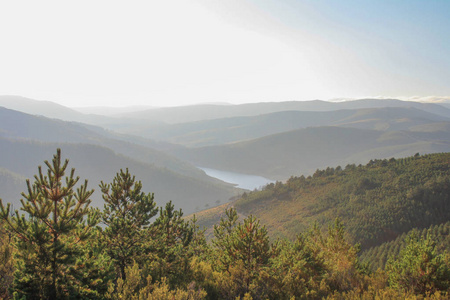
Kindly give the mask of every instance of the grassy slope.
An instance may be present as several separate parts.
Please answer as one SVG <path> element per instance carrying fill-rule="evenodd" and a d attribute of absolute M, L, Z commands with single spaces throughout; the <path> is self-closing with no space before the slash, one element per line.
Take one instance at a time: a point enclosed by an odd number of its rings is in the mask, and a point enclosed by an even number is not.
<path fill-rule="evenodd" d="M 434 154 L 404 159 L 379 160 L 371 162 L 365 166 L 348 165 L 345 169 L 328 169 L 316 172 L 313 177 L 293 177 L 285 184 L 279 183 L 267 186 L 263 191 L 249 193 L 232 203 L 239 212 L 245 215 L 251 214 L 260 219 L 262 224 L 266 225 L 271 236 L 292 238 L 316 222 L 323 224 L 328 223 L 337 217 L 342 219 L 353 242 L 360 242 L 365 249 L 396 238 L 401 234 L 416 227 L 423 228 L 450 220 L 450 153 Z M 218 222 L 225 206 L 221 206 L 198 214 L 201 225 L 210 225 Z"/>

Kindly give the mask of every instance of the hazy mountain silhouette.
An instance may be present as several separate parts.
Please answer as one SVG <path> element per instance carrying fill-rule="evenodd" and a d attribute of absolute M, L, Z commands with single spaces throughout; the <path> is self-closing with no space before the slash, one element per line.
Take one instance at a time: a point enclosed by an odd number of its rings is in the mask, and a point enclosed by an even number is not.
<path fill-rule="evenodd" d="M 166 200 L 182 201 L 181 198 L 188 199 L 192 205 L 178 205 L 186 208 L 192 213 L 197 205 L 200 209 L 205 204 L 211 205 L 217 200 L 226 201 L 236 193 L 235 189 L 231 186 L 208 176 L 202 171 L 190 164 L 164 152 L 122 140 L 114 139 L 115 134 L 94 126 L 31 115 L 0 107 L 0 112 L 1 162 L 0 167 L 5 168 L 4 172 L 0 172 L 0 180 L 8 190 L 7 196 L 15 195 L 16 201 L 25 184 L 17 185 L 17 174 L 20 178 L 29 177 L 36 173 L 38 163 L 42 164 L 45 159 L 50 160 L 57 147 L 68 148 L 70 155 L 80 156 L 85 158 L 80 165 L 83 170 L 90 168 L 90 172 L 85 172 L 85 177 L 97 182 L 101 180 L 106 180 L 106 176 L 113 176 L 119 169 L 133 166 L 143 178 L 137 178 L 148 183 L 155 182 L 157 186 L 156 191 Z M 109 175 L 106 170 L 114 173 Z M 208 199 L 214 199 L 209 204 Z"/>
<path fill-rule="evenodd" d="M 327 126 L 334 125 L 348 127 L 383 130 L 407 130 L 414 126 L 450 121 L 448 118 L 409 107 L 389 107 L 387 108 L 375 108 L 319 112 L 315 111 L 284 111 L 255 116 L 226 118 L 185 123 L 152 126 L 152 125 L 137 128 L 131 133 L 154 139 L 161 140 L 190 147 L 194 147 L 223 144 L 252 139 L 292 130 L 314 126 Z"/>
<path fill-rule="evenodd" d="M 377 108 L 386 107 L 412 107 L 442 116 L 450 117 L 450 110 L 437 104 L 406 101 L 402 101 L 394 99 L 362 99 L 358 100 L 341 102 L 330 102 L 318 100 L 308 101 L 273 102 L 255 103 L 235 105 L 198 105 L 164 108 L 154 109 L 131 113 L 121 115 L 122 117 L 166 122 L 167 123 L 183 123 L 204 120 L 242 116 L 253 116 L 283 111 L 332 111 L 346 109 Z"/>
<path fill-rule="evenodd" d="M 39 116 L 35 116 L 0 107 L 0 136 L 8 138 L 13 138 L 30 139 L 45 142 L 80 143 L 87 143 L 105 146 L 113 149 L 116 153 L 123 154 L 145 163 L 149 163 L 161 168 L 167 168 L 173 171 L 178 172 L 187 176 L 192 176 L 202 180 L 211 181 L 212 179 L 192 165 L 164 152 L 149 147 L 157 143 L 136 137 L 131 137 L 114 133 L 95 126 L 72 122 L 68 122 Z"/>
<path fill-rule="evenodd" d="M 95 118 L 95 122 L 110 129 L 85 124 L 61 121 L 0 110 L 1 118 L 0 136 L 6 137 L 38 140 L 42 142 L 75 143 L 86 143 L 104 146 L 114 150 L 118 154 L 125 155 L 143 163 L 170 170 L 182 175 L 193 177 L 205 183 L 218 184 L 193 166 L 197 165 L 227 171 L 258 175 L 274 179 L 285 179 L 293 175 L 313 173 L 317 168 L 354 163 L 362 163 L 373 158 L 399 157 L 421 153 L 449 151 L 450 137 L 448 133 L 450 110 L 437 104 L 410 102 L 397 100 L 363 99 L 348 102 L 298 101 L 233 105 L 197 105 L 181 107 L 160 108 L 125 114 L 126 118 L 113 117 Z M 21 108 L 36 113 L 45 111 L 51 107 L 59 109 L 58 117 L 71 117 L 84 118 L 88 116 L 49 102 L 36 101 L 19 97 L 3 96 L 4 103 L 16 99 L 23 104 Z M 167 141 L 198 148 L 187 149 L 181 146 L 175 146 Z M 132 133 L 137 136 L 116 133 L 111 130 Z M 154 141 L 143 137 L 151 137 L 160 141 Z"/>
<path fill-rule="evenodd" d="M 142 106 L 144 105 L 140 106 L 135 106 L 113 107 L 104 106 L 86 107 L 72 107 L 73 110 L 80 112 L 84 114 L 90 114 L 106 116 L 111 116 L 140 111 L 152 109 L 155 107 L 147 106 Z"/>
<path fill-rule="evenodd" d="M 135 175 L 137 179 L 142 181 L 144 191 L 155 193 L 155 198 L 160 206 L 172 199 L 176 206 L 187 213 L 191 213 L 207 205 L 212 205 L 217 201 L 226 201 L 237 193 L 236 189 L 221 183 L 210 183 L 176 173 L 167 169 L 144 163 L 116 153 L 108 148 L 96 145 L 88 144 L 56 143 L 46 143 L 28 140 L 16 140 L 0 138 L 0 147 L 2 151 L 0 158 L 0 166 L 8 171 L 0 172 L 0 182 L 15 181 L 8 189 L 7 194 L 0 191 L 0 196 L 4 201 L 18 204 L 19 194 L 26 189 L 25 185 L 16 184 L 20 178 L 32 178 L 37 172 L 39 164 L 45 168 L 44 160 L 50 160 L 56 152 L 56 148 L 61 148 L 64 158 L 70 159 L 70 168 L 76 168 L 76 175 L 83 179 L 89 179 L 89 186 L 97 190 L 93 197 L 95 206 L 102 206 L 102 201 L 98 186 L 101 180 L 109 183 L 120 169 L 129 168 L 130 172 Z M 13 176 L 15 174 L 20 176 Z"/>
<path fill-rule="evenodd" d="M 49 101 L 40 101 L 27 98 L 19 96 L 13 96 L 5 95 L 0 97 L 0 106 L 11 109 L 35 115 L 40 115 L 52 118 L 56 118 L 64 120 L 79 121 L 84 118 L 84 114 L 78 112 L 62 105 Z"/>
<path fill-rule="evenodd" d="M 339 127 L 333 127 L 314 127 L 276 134 L 252 140 L 225 145 L 204 147 L 175 151 L 178 156 L 200 166 L 210 168 L 241 173 L 255 174 L 272 179 L 283 180 L 293 175 L 311 174 L 318 168 L 325 168 L 329 166 L 345 165 L 351 163 L 359 164 L 374 158 L 404 157 L 418 153 L 450 152 L 450 132 L 440 131 L 432 132 L 392 131 L 386 132 L 374 130 Z"/>

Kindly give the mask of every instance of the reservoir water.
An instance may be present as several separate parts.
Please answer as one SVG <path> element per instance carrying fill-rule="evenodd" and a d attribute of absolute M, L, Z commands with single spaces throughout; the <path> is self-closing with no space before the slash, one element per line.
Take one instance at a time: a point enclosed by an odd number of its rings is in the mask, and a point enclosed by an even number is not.
<path fill-rule="evenodd" d="M 274 182 L 276 182 L 261 176 L 251 175 L 232 172 L 224 171 L 208 168 L 203 168 L 199 167 L 199 169 L 203 170 L 207 175 L 221 180 L 228 183 L 235 184 L 240 188 L 250 190 L 259 189 L 267 184 Z"/>

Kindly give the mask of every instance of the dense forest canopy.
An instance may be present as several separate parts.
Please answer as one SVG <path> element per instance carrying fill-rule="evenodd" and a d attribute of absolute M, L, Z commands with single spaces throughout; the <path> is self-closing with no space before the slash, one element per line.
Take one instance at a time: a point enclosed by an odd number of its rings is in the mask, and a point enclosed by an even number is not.
<path fill-rule="evenodd" d="M 51 161 L 45 161 L 45 168 L 40 167 L 33 181 L 27 181 L 27 189 L 23 194 L 21 210 L 12 211 L 10 205 L 0 202 L 0 298 L 5 299 L 295 299 L 392 299 L 413 297 L 439 299 L 447 299 L 450 286 L 450 255 L 448 251 L 449 191 L 449 154 L 420 155 L 398 160 L 375 160 L 364 166 L 351 165 L 320 170 L 310 177 L 293 177 L 284 184 L 279 182 L 267 186 L 263 191 L 246 193 L 234 203 L 234 207 L 225 209 L 219 220 L 213 227 L 212 240 L 207 241 L 204 229 L 200 229 L 197 217 L 187 218 L 169 202 L 163 207 L 157 207 L 157 195 L 142 192 L 142 183 L 126 170 L 120 170 L 110 183 L 101 183 L 100 188 L 104 201 L 103 210 L 89 206 L 92 191 L 85 180 L 81 185 L 74 169 L 70 170 L 59 149 Z M 277 205 L 290 207 L 289 211 L 304 213 L 295 202 L 300 202 L 309 215 L 304 215 L 305 220 L 314 221 L 310 227 L 306 222 L 294 227 L 290 215 L 283 216 Z M 285 220 L 286 225 L 279 232 L 290 239 L 275 239 L 274 223 L 260 212 L 271 209 L 273 219 Z M 390 255 L 379 249 L 393 247 L 382 243 L 388 240 L 395 246 Z M 425 229 L 407 233 L 413 226 Z M 366 250 L 359 256 L 361 246 Z"/>

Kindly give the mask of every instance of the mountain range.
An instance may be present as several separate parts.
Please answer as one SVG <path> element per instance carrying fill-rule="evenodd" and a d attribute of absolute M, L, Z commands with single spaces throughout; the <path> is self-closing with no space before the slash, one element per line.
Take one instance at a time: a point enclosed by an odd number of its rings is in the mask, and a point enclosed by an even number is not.
<path fill-rule="evenodd" d="M 26 188 L 24 178 L 32 178 L 37 172 L 37 165 L 43 165 L 44 160 L 50 160 L 57 148 L 61 148 L 64 156 L 70 160 L 70 167 L 74 167 L 81 178 L 89 179 L 91 183 L 91 188 L 98 189 L 98 184 L 102 181 L 109 182 L 120 169 L 129 168 L 143 184 L 145 191 L 155 193 L 156 199 L 162 205 L 171 200 L 188 214 L 201 209 L 206 205 L 213 205 L 218 201 L 226 201 L 237 194 L 239 190 L 230 185 L 208 176 L 203 172 L 189 163 L 161 151 L 138 144 L 127 141 L 123 135 L 116 135 L 100 128 L 91 131 L 92 125 L 87 126 L 77 123 L 31 115 L 0 107 L 0 147 L 1 151 L 0 160 L 0 191 L 5 190 L 0 196 L 8 201 L 18 204 L 20 193 Z M 94 202 L 95 206 L 101 206 L 101 196 L 97 191 L 94 195 Z"/>
<path fill-rule="evenodd" d="M 421 153 L 450 152 L 450 108 L 437 104 L 395 100 L 365 99 L 344 102 L 308 101 L 294 101 L 274 103 L 258 103 L 237 105 L 221 104 L 196 105 L 181 107 L 141 109 L 137 111 L 131 108 L 128 112 L 103 109 L 104 115 L 88 114 L 47 101 L 38 101 L 16 96 L 0 96 L 0 144 L 2 154 L 0 160 L 0 191 L 8 189 L 8 197 L 23 190 L 25 184 L 15 185 L 20 181 L 33 175 L 45 159 L 49 160 L 57 147 L 62 148 L 63 153 L 78 171 L 92 182 L 92 187 L 96 188 L 100 180 L 106 181 L 122 168 L 129 167 L 144 184 L 144 189 L 153 193 L 162 203 L 171 200 L 188 214 L 226 201 L 243 192 L 232 185 L 206 175 L 199 167 L 267 177 L 271 179 L 284 181 L 292 176 L 309 175 L 322 168 L 366 163 L 369 159 L 398 158 Z M 100 195 L 96 195 L 95 205 L 101 204 Z M 89 112 L 103 112 L 97 109 Z"/>

